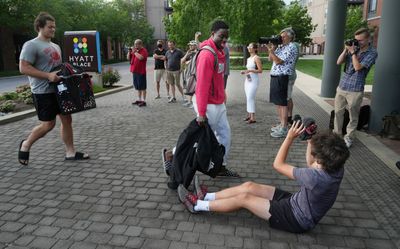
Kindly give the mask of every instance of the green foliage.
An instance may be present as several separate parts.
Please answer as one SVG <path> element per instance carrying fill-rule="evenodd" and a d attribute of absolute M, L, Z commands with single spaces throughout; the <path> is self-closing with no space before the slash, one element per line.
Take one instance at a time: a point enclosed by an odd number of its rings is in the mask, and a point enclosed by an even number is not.
<path fill-rule="evenodd" d="M 354 32 L 360 28 L 368 28 L 367 21 L 363 19 L 363 11 L 361 7 L 362 6 L 349 6 L 347 10 L 347 14 L 345 32 L 345 39 L 349 39 L 354 38 Z"/>
<path fill-rule="evenodd" d="M 93 91 L 93 93 L 97 93 L 105 91 L 106 89 L 99 85 L 95 84 L 92 85 Z"/>
<path fill-rule="evenodd" d="M 230 39 L 233 43 L 245 45 L 251 42 L 257 42 L 260 36 L 270 36 L 276 34 L 278 31 L 277 21 L 282 17 L 283 2 L 279 0 L 249 0 L 245 1 L 241 0 L 221 0 L 224 7 L 224 17 L 228 22 L 230 26 Z"/>
<path fill-rule="evenodd" d="M 111 0 L 14 0 L 0 0 L 0 26 L 22 34 L 35 36 L 36 32 L 33 29 L 33 23 L 35 18 L 39 12 L 44 11 L 48 12 L 55 17 L 57 27 L 55 41 L 59 43 L 63 41 L 63 35 L 64 31 L 79 30 L 99 30 L 103 42 L 109 35 L 113 40 L 117 39 L 125 43 L 129 43 L 136 38 L 140 38 L 147 44 L 151 43 L 153 30 L 145 18 L 143 1 Z"/>
<path fill-rule="evenodd" d="M 32 93 L 30 89 L 30 85 L 29 84 L 25 84 L 25 85 L 18 86 L 16 89 L 16 93 L 18 94 L 18 99 L 26 104 L 33 104 L 33 98 Z"/>
<path fill-rule="evenodd" d="M 0 100 L 14 100 L 18 98 L 18 94 L 15 92 L 6 92 L 1 95 L 0 96 Z"/>
<path fill-rule="evenodd" d="M 230 42 L 237 44 L 247 44 L 251 42 L 256 42 L 260 36 L 273 35 L 277 29 L 274 22 L 281 14 L 280 10 L 284 4 L 279 0 L 249 0 L 245 1 L 239 0 L 177 0 L 172 3 L 174 11 L 171 18 L 165 18 L 164 21 L 169 38 L 176 41 L 178 47 L 185 47 L 188 41 L 194 39 L 194 33 L 199 30 L 202 34 L 201 40 L 208 39 L 210 32 L 210 28 L 213 21 L 217 19 L 222 19 L 226 21 L 230 27 Z"/>
<path fill-rule="evenodd" d="M 118 71 L 117 70 L 113 70 L 110 66 L 102 75 L 103 87 L 111 87 L 121 79 L 121 77 Z"/>
<path fill-rule="evenodd" d="M 311 33 L 316 29 L 317 25 L 313 25 L 311 16 L 307 12 L 307 7 L 302 7 L 298 1 L 293 1 L 285 11 L 284 11 L 282 24 L 281 28 L 290 27 L 295 31 L 296 35 L 296 40 L 297 42 L 307 46 L 312 40 L 310 37 Z"/>
<path fill-rule="evenodd" d="M 0 105 L 0 112 L 6 113 L 11 112 L 15 109 L 15 105 L 13 101 L 11 100 L 7 100 L 3 102 Z"/>

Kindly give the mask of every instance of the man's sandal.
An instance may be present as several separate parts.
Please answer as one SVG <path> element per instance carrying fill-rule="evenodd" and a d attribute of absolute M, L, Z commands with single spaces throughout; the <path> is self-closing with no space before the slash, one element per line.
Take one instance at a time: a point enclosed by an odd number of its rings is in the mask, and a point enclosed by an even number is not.
<path fill-rule="evenodd" d="M 65 160 L 86 160 L 90 158 L 89 156 L 84 154 L 85 153 L 80 152 L 76 152 L 75 155 L 76 156 L 66 157 L 65 156 Z"/>
<path fill-rule="evenodd" d="M 19 146 L 18 157 L 18 159 L 19 163 L 25 166 L 27 166 L 29 162 L 29 151 L 21 151 L 22 145 L 25 140 L 22 140 Z"/>

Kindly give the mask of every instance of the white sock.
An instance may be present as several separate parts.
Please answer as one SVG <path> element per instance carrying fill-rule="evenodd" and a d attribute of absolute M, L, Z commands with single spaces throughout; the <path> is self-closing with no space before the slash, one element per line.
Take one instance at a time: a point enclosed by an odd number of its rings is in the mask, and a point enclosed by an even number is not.
<path fill-rule="evenodd" d="M 215 200 L 215 193 L 206 193 L 205 198 L 204 196 L 204 201 L 211 201 Z"/>
<path fill-rule="evenodd" d="M 209 211 L 209 201 L 207 201 L 197 200 L 197 204 L 194 206 L 194 210 L 197 211 Z"/>

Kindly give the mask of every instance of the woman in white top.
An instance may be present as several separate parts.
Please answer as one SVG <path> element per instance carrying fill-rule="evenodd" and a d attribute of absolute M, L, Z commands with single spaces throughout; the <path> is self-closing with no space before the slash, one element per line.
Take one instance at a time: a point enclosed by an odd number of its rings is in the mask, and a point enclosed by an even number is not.
<path fill-rule="evenodd" d="M 250 56 L 247 60 L 246 66 L 247 70 L 241 71 L 241 75 L 242 74 L 246 75 L 245 86 L 245 91 L 247 102 L 247 116 L 244 120 L 249 124 L 256 123 L 255 116 L 255 99 L 256 93 L 259 83 L 259 79 L 258 74 L 262 72 L 262 65 L 260 57 L 257 55 L 258 49 L 258 45 L 255 43 L 250 43 L 247 48 L 250 54 Z"/>

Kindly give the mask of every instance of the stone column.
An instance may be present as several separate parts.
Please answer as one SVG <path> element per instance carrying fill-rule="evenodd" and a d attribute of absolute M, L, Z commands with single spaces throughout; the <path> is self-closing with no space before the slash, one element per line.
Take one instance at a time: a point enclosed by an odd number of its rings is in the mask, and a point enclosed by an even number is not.
<path fill-rule="evenodd" d="M 321 97 L 334 97 L 336 93 L 336 88 L 339 82 L 340 78 L 340 67 L 336 63 L 338 57 L 343 50 L 344 46 L 344 34 L 346 18 L 347 1 L 339 0 L 329 0 L 328 3 L 327 24 L 325 41 L 325 51 L 323 65 L 323 71 L 321 89 Z"/>
<path fill-rule="evenodd" d="M 399 20 L 400 1 L 396 0 L 385 0 L 383 2 L 378 41 L 378 57 L 376 63 L 375 70 L 374 83 L 372 92 L 371 111 L 371 116 L 369 125 L 370 131 L 379 132 L 382 128 L 382 117 L 389 114 L 393 111 L 396 111 L 400 113 L 400 69 L 399 71 L 400 59 L 399 45 L 400 39 L 400 26 L 396 20 Z"/>

